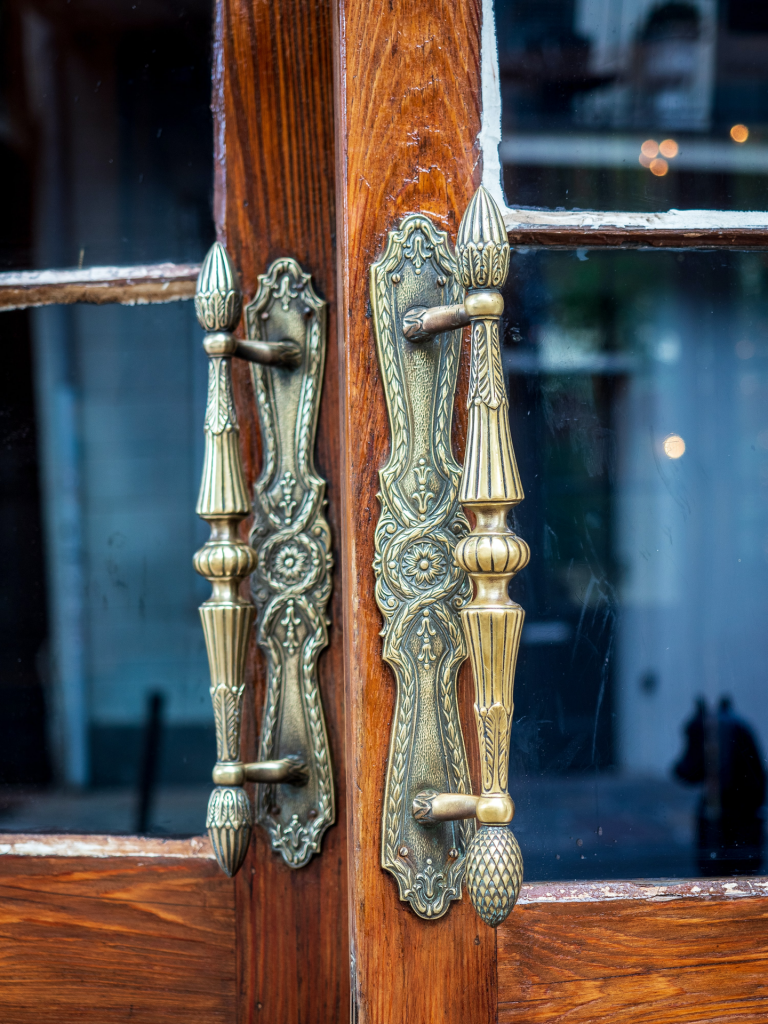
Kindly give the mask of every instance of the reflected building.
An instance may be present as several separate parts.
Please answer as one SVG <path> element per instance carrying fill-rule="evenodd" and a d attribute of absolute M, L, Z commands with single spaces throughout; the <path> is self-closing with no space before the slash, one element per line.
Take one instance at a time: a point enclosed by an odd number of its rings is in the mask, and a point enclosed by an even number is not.
<path fill-rule="evenodd" d="M 166 784 L 209 780 L 214 747 L 206 656 L 196 608 L 207 592 L 190 563 L 206 532 L 193 513 L 200 473 L 207 365 L 191 301 L 143 306 L 52 306 L 3 313 L 0 319 L 12 357 L 1 410 L 7 422 L 2 478 L 4 600 L 3 647 L 0 783 L 3 787 L 3 828 L 114 831 L 133 829 L 133 790 L 139 779 L 148 694 L 163 693 L 167 710 L 160 778 Z M 3 179 L 12 212 L 0 246 L 3 270 L 200 261 L 214 237 L 211 202 L 213 169 L 210 103 L 210 5 L 204 0 L 147 7 L 109 3 L 32 5 L 8 0 L 0 21 L 0 141 Z M 84 818 L 69 795 L 96 787 L 125 787 Z M 51 784 L 46 810 L 26 812 L 23 786 Z M 171 832 L 186 827 L 170 811 Z M 191 818 L 198 830 L 205 799 Z"/>
<path fill-rule="evenodd" d="M 768 23 L 762 4 L 738 0 L 549 0 L 496 0 L 502 106 L 502 159 L 507 200 L 511 206 L 652 211 L 667 209 L 762 209 L 768 176 Z M 653 167 L 640 159 L 643 142 L 657 144 L 670 139 L 672 156 Z M 739 145 L 729 131 L 737 123 L 749 126 L 748 145 Z"/>

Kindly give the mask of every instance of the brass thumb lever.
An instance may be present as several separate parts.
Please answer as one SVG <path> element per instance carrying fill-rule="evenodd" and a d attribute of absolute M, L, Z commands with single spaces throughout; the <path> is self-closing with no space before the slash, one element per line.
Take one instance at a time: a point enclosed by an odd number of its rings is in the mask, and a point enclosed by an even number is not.
<path fill-rule="evenodd" d="M 306 766 L 297 758 L 243 764 L 240 760 L 240 741 L 246 652 L 255 610 L 251 601 L 240 596 L 240 583 L 256 569 L 257 553 L 238 535 L 238 525 L 251 511 L 239 449 L 239 429 L 232 391 L 231 363 L 233 356 L 268 364 L 295 362 L 300 347 L 293 341 L 242 341 L 231 335 L 241 315 L 242 299 L 238 277 L 224 247 L 218 241 L 209 249 L 198 278 L 194 303 L 198 321 L 205 331 L 204 348 L 209 357 L 208 397 L 205 418 L 205 450 L 203 474 L 196 511 L 211 527 L 211 537 L 194 557 L 194 568 L 212 584 L 212 595 L 200 608 L 210 669 L 218 758 L 213 774 L 214 788 L 209 801 L 206 823 L 217 860 L 230 877 L 240 868 L 249 844 L 253 820 L 250 803 L 242 786 L 246 780 L 304 785 L 308 777 Z"/>
<path fill-rule="evenodd" d="M 467 887 L 474 907 L 487 925 L 496 926 L 505 919 L 517 901 L 524 869 L 519 846 L 510 828 L 515 808 L 507 790 L 514 675 L 525 611 L 508 596 L 508 583 L 529 562 L 529 547 L 507 527 L 507 514 L 524 496 L 511 441 L 507 397 L 499 344 L 499 321 L 504 302 L 499 290 L 507 278 L 510 251 L 502 216 L 490 193 L 481 185 L 468 206 L 458 232 L 456 252 L 467 296 L 463 305 L 411 310 L 404 319 L 404 332 L 415 342 L 434 333 L 471 323 L 471 352 L 468 437 L 458 500 L 475 517 L 475 527 L 455 548 L 456 563 L 468 573 L 474 585 L 474 596 L 460 611 L 473 671 L 475 691 L 474 711 L 479 741 L 482 783 L 480 797 L 424 791 L 414 799 L 413 815 L 424 824 L 475 816 L 479 825 L 467 855 Z"/>

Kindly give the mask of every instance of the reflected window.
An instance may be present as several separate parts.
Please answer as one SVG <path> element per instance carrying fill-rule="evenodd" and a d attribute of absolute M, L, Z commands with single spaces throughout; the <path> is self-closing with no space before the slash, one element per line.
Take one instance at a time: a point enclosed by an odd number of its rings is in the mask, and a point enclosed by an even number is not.
<path fill-rule="evenodd" d="M 0 153 L 0 172 L 7 195 L 13 195 L 9 226 L 0 233 L 1 268 L 60 267 L 141 263 L 147 261 L 200 261 L 211 241 L 212 146 L 210 63 L 211 8 L 208 0 L 147 5 L 101 0 L 54 0 L 44 3 L 4 0 L 0 4 Z"/>
<path fill-rule="evenodd" d="M 537 0 L 496 0 L 503 122 L 502 157 L 507 198 L 511 205 L 617 210 L 707 209 L 763 209 L 768 173 L 768 22 L 760 4 L 734 0 Z"/>

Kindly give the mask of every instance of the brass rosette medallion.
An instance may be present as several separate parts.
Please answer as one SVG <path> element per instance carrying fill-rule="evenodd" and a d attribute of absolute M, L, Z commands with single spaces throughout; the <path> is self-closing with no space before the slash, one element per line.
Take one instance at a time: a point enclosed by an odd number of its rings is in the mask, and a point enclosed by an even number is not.
<path fill-rule="evenodd" d="M 454 396 L 461 345 L 461 331 L 448 330 L 416 345 L 403 335 L 403 317 L 414 308 L 462 302 L 463 290 L 446 234 L 421 215 L 410 215 L 389 236 L 385 255 L 371 267 L 371 301 L 379 362 L 385 391 L 391 436 L 391 455 L 380 473 L 382 509 L 375 536 L 376 599 L 384 619 L 383 657 L 393 669 L 398 688 L 390 745 L 382 823 L 382 866 L 396 877 L 400 896 L 422 918 L 437 919 L 447 912 L 451 900 L 460 899 L 466 852 L 475 830 L 472 820 L 441 822 L 427 826 L 412 816 L 412 801 L 426 784 L 446 792 L 470 793 L 468 765 L 458 714 L 456 684 L 458 668 L 468 655 L 458 611 L 469 597 L 468 577 L 455 563 L 453 549 L 469 528 L 458 502 L 460 468 L 451 454 L 450 436 Z"/>

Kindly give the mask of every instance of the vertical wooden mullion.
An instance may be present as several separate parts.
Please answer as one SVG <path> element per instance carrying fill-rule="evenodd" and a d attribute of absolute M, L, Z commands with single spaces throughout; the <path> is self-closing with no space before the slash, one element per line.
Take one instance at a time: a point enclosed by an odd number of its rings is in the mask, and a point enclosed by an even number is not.
<path fill-rule="evenodd" d="M 337 824 L 324 835 L 322 853 L 300 870 L 292 870 L 271 850 L 264 831 L 257 827 L 246 862 L 236 878 L 238 946 L 238 1024 L 339 1024 L 349 1013 L 349 962 L 347 920 L 341 581 L 339 541 L 340 461 L 334 246 L 335 217 L 332 52 L 332 21 L 329 3 L 299 0 L 216 0 L 214 23 L 214 128 L 216 172 L 215 207 L 217 234 L 238 266 L 245 296 L 254 296 L 258 277 L 276 257 L 295 257 L 312 276 L 316 291 L 329 302 L 328 345 L 316 451 L 317 470 L 327 481 L 328 519 L 332 528 L 335 564 L 329 648 L 319 657 L 320 684 L 332 750 L 337 802 Z M 260 470 L 260 438 L 248 368 L 235 362 L 233 377 L 244 461 L 250 486 Z M 247 700 L 244 713 L 243 757 L 255 758 L 264 697 L 265 665 L 254 642 L 249 651 Z"/>
<path fill-rule="evenodd" d="M 399 898 L 394 880 L 380 869 L 380 824 L 387 753 L 395 693 L 394 676 L 382 660 L 381 619 L 374 599 L 373 540 L 378 514 L 378 472 L 388 454 L 389 434 L 368 302 L 368 268 L 384 247 L 387 231 L 409 212 L 425 212 L 454 237 L 462 214 L 480 180 L 480 3 L 473 0 L 431 4 L 410 0 L 370 3 L 336 0 L 337 195 L 342 431 L 344 611 L 348 786 L 350 931 L 354 961 L 353 1016 L 360 1024 L 483 1024 L 497 1019 L 496 933 L 480 923 L 466 897 L 437 922 L 422 921 Z M 464 436 L 466 377 L 462 373 L 457 404 L 457 437 Z M 466 714 L 465 735 L 471 752 L 476 747 Z M 465 674 L 460 686 L 465 702 L 471 687 Z"/>

